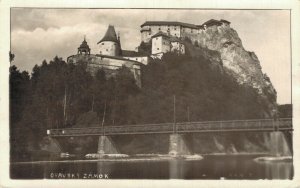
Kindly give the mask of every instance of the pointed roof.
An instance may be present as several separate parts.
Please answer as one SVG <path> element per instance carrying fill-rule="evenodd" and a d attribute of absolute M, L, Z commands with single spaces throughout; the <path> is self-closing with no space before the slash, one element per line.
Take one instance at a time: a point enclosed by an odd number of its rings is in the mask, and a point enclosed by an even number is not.
<path fill-rule="evenodd" d="M 79 48 L 82 49 L 80 48 L 85 48 L 89 49 L 89 45 L 87 44 L 85 36 L 84 35 L 84 40 L 80 46 Z"/>
<path fill-rule="evenodd" d="M 104 36 L 97 44 L 98 44 L 104 41 L 110 41 L 118 43 L 119 42 L 116 34 L 114 26 L 110 25 L 109 25 L 107 30 Z"/>

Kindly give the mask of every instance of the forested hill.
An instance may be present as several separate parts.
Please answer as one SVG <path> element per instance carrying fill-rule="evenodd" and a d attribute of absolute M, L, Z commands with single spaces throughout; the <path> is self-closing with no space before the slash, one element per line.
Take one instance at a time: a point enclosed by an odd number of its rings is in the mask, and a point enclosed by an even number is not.
<path fill-rule="evenodd" d="M 33 68 L 31 76 L 26 72 L 20 72 L 14 65 L 10 69 L 10 114 L 12 146 L 15 142 L 18 147 L 11 147 L 17 150 L 11 152 L 22 152 L 20 143 L 25 143 L 23 148 L 35 147 L 40 139 L 46 135 L 46 129 L 77 126 L 78 117 L 88 112 L 94 111 L 97 117 L 89 121 L 96 123 L 103 121 L 105 125 L 119 125 L 173 122 L 173 99 L 176 95 L 176 118 L 177 122 L 190 121 L 263 118 L 263 113 L 268 107 L 261 99 L 256 90 L 251 87 L 238 84 L 235 79 L 215 67 L 209 58 L 202 56 L 193 57 L 186 55 L 178 55 L 171 53 L 166 53 L 162 59 L 151 60 L 149 64 L 142 69 L 142 89 L 136 86 L 134 78 L 130 71 L 125 67 L 120 68 L 114 76 L 106 75 L 104 70 L 99 70 L 94 78 L 86 69 L 86 62 L 75 64 L 68 64 L 60 58 L 56 57 L 48 63 L 45 61 L 40 65 Z M 79 126 L 90 126 L 82 124 Z"/>

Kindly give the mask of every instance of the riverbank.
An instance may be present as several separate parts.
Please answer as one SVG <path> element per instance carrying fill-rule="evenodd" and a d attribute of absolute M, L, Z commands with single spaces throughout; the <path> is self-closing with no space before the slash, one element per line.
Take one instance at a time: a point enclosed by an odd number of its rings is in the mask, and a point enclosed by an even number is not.
<path fill-rule="evenodd" d="M 55 163 L 73 163 L 77 162 L 79 163 L 100 162 L 128 162 L 149 161 L 158 161 L 179 160 L 201 160 L 205 157 L 212 156 L 258 156 L 263 157 L 270 156 L 266 153 L 236 153 L 232 154 L 220 153 L 215 153 L 213 154 L 206 154 L 194 155 L 176 156 L 178 157 L 171 156 L 167 154 L 163 155 L 164 154 L 137 154 L 137 155 L 120 158 L 115 157 L 111 157 L 92 159 L 66 159 L 58 160 L 60 159 L 52 160 L 47 160 L 31 161 L 11 162 L 11 164 L 34 164 Z"/>

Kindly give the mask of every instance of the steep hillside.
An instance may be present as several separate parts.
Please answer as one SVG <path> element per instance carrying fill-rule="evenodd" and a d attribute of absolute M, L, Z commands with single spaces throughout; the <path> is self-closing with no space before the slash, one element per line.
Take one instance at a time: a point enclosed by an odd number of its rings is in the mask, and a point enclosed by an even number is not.
<path fill-rule="evenodd" d="M 211 26 L 199 35 L 198 40 L 199 46 L 212 50 L 219 52 L 224 68 L 227 73 L 231 75 L 241 84 L 245 84 L 250 86 L 256 89 L 263 99 L 265 105 L 267 106 L 268 110 L 264 112 L 265 117 L 270 117 L 277 112 L 277 105 L 276 100 L 277 96 L 276 91 L 267 75 L 262 72 L 260 63 L 258 58 L 254 52 L 250 52 L 244 49 L 242 42 L 237 33 L 233 28 L 224 26 L 219 27 L 215 26 Z"/>

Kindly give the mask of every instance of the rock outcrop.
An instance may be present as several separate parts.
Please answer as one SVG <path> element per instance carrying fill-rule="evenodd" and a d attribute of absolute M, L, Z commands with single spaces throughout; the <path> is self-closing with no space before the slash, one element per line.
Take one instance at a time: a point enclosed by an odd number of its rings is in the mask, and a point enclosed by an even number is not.
<path fill-rule="evenodd" d="M 237 33 L 234 29 L 229 26 L 222 25 L 220 26 L 215 25 L 213 26 L 207 27 L 204 31 L 200 33 L 197 40 L 201 48 L 205 48 L 219 52 L 223 65 L 225 72 L 231 75 L 236 79 L 238 83 L 242 84 L 246 84 L 256 89 L 261 97 L 261 101 L 266 107 L 264 117 L 273 117 L 277 112 L 277 105 L 276 100 L 277 96 L 276 91 L 267 75 L 262 72 L 260 63 L 258 58 L 254 52 L 250 52 L 244 49 L 242 42 Z"/>

